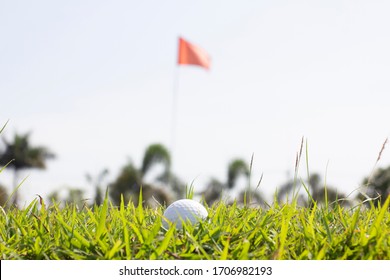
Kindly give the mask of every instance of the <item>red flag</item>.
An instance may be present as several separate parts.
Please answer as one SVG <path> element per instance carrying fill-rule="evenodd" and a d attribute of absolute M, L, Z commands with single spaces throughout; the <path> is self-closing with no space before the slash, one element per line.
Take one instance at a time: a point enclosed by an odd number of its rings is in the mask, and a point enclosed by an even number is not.
<path fill-rule="evenodd" d="M 209 56 L 206 51 L 199 47 L 190 43 L 183 39 L 184 38 L 179 37 L 179 41 L 178 64 L 181 65 L 195 65 L 208 69 L 210 68 L 210 64 L 211 60 Z"/>

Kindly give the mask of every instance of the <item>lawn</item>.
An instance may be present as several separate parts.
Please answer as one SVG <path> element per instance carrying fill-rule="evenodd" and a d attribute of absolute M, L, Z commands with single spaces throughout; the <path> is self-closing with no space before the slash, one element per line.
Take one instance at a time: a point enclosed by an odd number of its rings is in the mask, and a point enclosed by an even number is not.
<path fill-rule="evenodd" d="M 74 205 L 60 207 L 55 204 L 48 206 L 44 201 L 37 199 L 21 210 L 16 208 L 0 209 L 0 258 L 4 260 L 11 259 L 79 259 L 87 260 L 132 259 L 146 260 L 153 259 L 167 260 L 179 259 L 192 260 L 196 259 L 209 260 L 252 260 L 256 259 L 269 260 L 279 259 L 298 260 L 327 259 L 327 260 L 360 259 L 369 260 L 373 259 L 390 260 L 390 226 L 389 197 L 381 208 L 367 208 L 363 206 L 344 208 L 340 206 L 323 206 L 301 207 L 293 203 L 281 205 L 276 202 L 266 208 L 248 207 L 234 203 L 229 205 L 221 201 L 211 206 L 205 206 L 209 214 L 207 219 L 196 225 L 187 224 L 179 231 L 173 226 L 167 230 L 162 227 L 163 213 L 166 207 L 146 208 L 139 205 L 121 203 L 119 207 L 113 206 L 107 198 L 101 206 L 78 208 Z"/>

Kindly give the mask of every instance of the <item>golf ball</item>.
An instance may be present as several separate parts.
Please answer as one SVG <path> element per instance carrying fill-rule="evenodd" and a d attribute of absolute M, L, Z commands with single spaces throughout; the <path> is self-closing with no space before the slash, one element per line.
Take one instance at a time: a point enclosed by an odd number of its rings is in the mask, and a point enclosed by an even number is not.
<path fill-rule="evenodd" d="M 204 206 L 198 202 L 194 200 L 188 199 L 182 199 L 174 202 L 165 210 L 164 215 L 165 219 L 163 219 L 163 227 L 168 228 L 169 226 L 167 220 L 173 223 L 176 223 L 176 228 L 181 230 L 182 226 L 182 222 L 188 221 L 192 224 L 196 224 L 199 220 L 203 220 L 207 218 L 208 213 Z"/>

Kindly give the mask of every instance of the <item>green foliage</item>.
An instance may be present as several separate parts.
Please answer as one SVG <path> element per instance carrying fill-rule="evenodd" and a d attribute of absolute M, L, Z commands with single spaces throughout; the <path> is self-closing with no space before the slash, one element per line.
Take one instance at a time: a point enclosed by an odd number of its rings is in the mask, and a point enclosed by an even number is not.
<path fill-rule="evenodd" d="M 0 166 L 12 168 L 14 171 L 14 179 L 13 204 L 17 205 L 17 195 L 18 183 L 18 172 L 21 170 L 33 168 L 42 169 L 46 169 L 46 160 L 54 157 L 54 154 L 45 147 L 39 146 L 35 147 L 30 145 L 29 133 L 23 135 L 15 134 L 14 137 L 13 142 L 9 142 L 3 138 L 5 148 L 0 151 Z M 0 129 L 0 133 L 5 129 L 5 125 Z"/>
<path fill-rule="evenodd" d="M 167 149 L 162 144 L 153 144 L 148 146 L 144 154 L 142 164 L 140 168 L 130 162 L 123 168 L 114 182 L 109 185 L 110 191 L 110 196 L 113 200 L 114 204 L 119 205 L 123 195 L 126 204 L 130 200 L 138 204 L 138 199 L 141 186 L 142 186 L 144 193 L 144 198 L 148 204 L 160 203 L 158 204 L 170 203 L 171 199 L 170 197 L 172 192 L 174 196 L 179 196 L 180 189 L 184 187 L 170 170 L 170 155 Z M 164 169 L 162 174 L 158 175 L 154 182 L 148 185 L 145 181 L 145 177 L 155 164 L 162 164 Z M 165 187 L 163 188 L 158 186 L 159 184 Z"/>
<path fill-rule="evenodd" d="M 0 153 L 0 166 L 7 165 L 9 162 L 9 167 L 18 170 L 29 168 L 36 168 L 43 169 L 47 166 L 45 165 L 46 159 L 53 158 L 54 154 L 50 152 L 47 148 L 43 147 L 31 147 L 29 139 L 30 134 L 27 133 L 23 135 L 15 134 L 13 142 L 9 142 L 3 139 L 5 145 L 5 149 Z"/>
<path fill-rule="evenodd" d="M 170 171 L 171 160 L 169 151 L 162 145 L 160 144 L 153 144 L 149 146 L 148 146 L 145 152 L 142 164 L 141 171 L 143 175 L 147 173 L 151 168 L 151 167 L 157 163 L 161 163 L 164 165 L 165 169 L 164 174 L 168 175 Z"/>
<path fill-rule="evenodd" d="M 182 231 L 172 227 L 166 230 L 162 228 L 162 216 L 165 207 L 149 208 L 139 203 L 137 207 L 131 202 L 125 204 L 122 196 L 120 207 L 115 207 L 109 202 L 107 192 L 103 205 L 79 209 L 72 204 L 62 208 L 57 205 L 45 206 L 44 201 L 36 199 L 24 209 L 11 208 L 0 212 L 0 259 L 164 259 L 235 259 L 287 259 L 298 260 L 327 259 L 390 259 L 390 225 L 389 198 L 382 207 L 374 208 L 358 207 L 350 210 L 339 206 L 332 208 L 320 207 L 315 202 L 312 208 L 299 207 L 293 204 L 278 205 L 277 201 L 268 209 L 261 208 L 241 207 L 236 203 L 229 205 L 221 202 L 205 208 L 209 211 L 209 219 L 196 225 L 186 224 Z M 143 200 L 141 190 L 139 200 Z"/>
<path fill-rule="evenodd" d="M 113 200 L 116 205 L 118 205 L 122 197 L 125 199 L 125 203 L 129 201 L 130 197 L 139 192 L 139 188 L 142 184 L 141 175 L 133 163 L 130 162 L 125 166 L 122 169 L 120 173 L 114 182 L 110 186 L 110 196 Z"/>
<path fill-rule="evenodd" d="M 246 162 L 240 159 L 236 159 L 231 162 L 228 166 L 228 179 L 227 184 L 228 188 L 232 189 L 234 187 L 239 175 L 242 175 L 248 178 L 250 173 L 249 168 Z"/>
<path fill-rule="evenodd" d="M 158 145 L 153 145 L 146 151 L 142 166 L 139 170 L 131 163 L 124 167 L 115 182 L 106 191 L 103 203 L 91 206 L 69 203 L 62 207 L 57 203 L 47 206 L 40 196 L 23 209 L 15 207 L 5 207 L 20 185 L 16 187 L 0 209 L 0 259 L 48 259 L 52 260 L 139 259 L 143 260 L 154 259 L 206 260 L 277 259 L 302 260 L 325 259 L 329 260 L 342 259 L 367 259 L 390 260 L 390 216 L 387 176 L 389 171 L 384 169 L 384 175 L 367 181 L 367 185 L 383 183 L 387 188 L 381 195 L 382 200 L 376 207 L 366 208 L 363 204 L 353 208 L 344 208 L 341 203 L 331 203 L 339 201 L 340 196 L 325 185 L 321 186 L 319 177 L 308 172 L 308 182 L 301 181 L 310 201 L 310 207 L 299 207 L 296 199 L 290 204 L 281 204 L 276 195 L 273 206 L 253 207 L 245 202 L 247 196 L 252 199 L 256 197 L 249 188 L 252 163 L 249 168 L 243 160 L 232 161 L 228 168 L 228 181 L 225 185 L 215 180 L 213 190 L 217 193 L 226 185 L 230 188 L 234 187 L 237 177 L 244 175 L 249 181 L 243 207 L 236 201 L 230 205 L 220 201 L 206 207 L 209 214 L 208 219 L 196 225 L 184 224 L 184 228 L 178 231 L 175 226 L 167 229 L 162 228 L 163 214 L 166 206 L 161 204 L 156 207 L 148 207 L 147 198 L 157 196 L 156 189 L 143 183 L 143 177 L 154 163 L 163 163 L 166 169 L 163 175 L 169 174 L 170 159 Z M 28 135 L 15 139 L 14 144 L 9 144 L 2 154 L 0 173 L 4 170 L 5 166 L 13 164 L 14 169 L 25 168 L 15 164 L 19 156 L 15 155 L 11 161 L 6 153 L 14 146 L 37 160 L 37 152 L 25 152 Z M 191 184 L 186 190 L 186 198 L 193 198 L 195 188 Z M 295 176 L 294 181 L 288 183 L 282 191 L 288 191 L 295 187 L 297 181 Z M 109 199 L 109 194 L 116 199 L 113 204 Z M 296 159 L 301 157 L 300 151 Z"/>
<path fill-rule="evenodd" d="M 206 203 L 210 205 L 222 199 L 223 199 L 223 194 L 228 192 L 237 187 L 237 182 L 240 178 L 244 177 L 247 185 L 244 190 L 239 193 L 237 199 L 246 205 L 249 205 L 254 203 L 258 205 L 266 205 L 265 200 L 262 196 L 258 189 L 262 180 L 262 175 L 255 189 L 251 188 L 251 174 L 253 162 L 253 154 L 249 165 L 243 160 L 238 158 L 234 159 L 228 164 L 227 171 L 227 177 L 226 182 L 222 182 L 215 178 L 211 178 L 207 185 L 205 190 L 201 193 Z"/>

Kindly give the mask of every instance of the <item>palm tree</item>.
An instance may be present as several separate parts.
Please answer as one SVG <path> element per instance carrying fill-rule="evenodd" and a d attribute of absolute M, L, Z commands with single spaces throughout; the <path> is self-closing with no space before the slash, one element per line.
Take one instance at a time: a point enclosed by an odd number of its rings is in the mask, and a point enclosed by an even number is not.
<path fill-rule="evenodd" d="M 37 168 L 38 169 L 46 169 L 46 160 L 49 159 L 54 158 L 54 154 L 52 153 L 45 147 L 40 146 L 36 147 L 31 147 L 29 139 L 30 134 L 28 132 L 27 134 L 21 135 L 15 134 L 13 142 L 9 142 L 3 138 L 3 141 L 5 145 L 5 149 L 0 151 L 0 166 L 4 166 L 8 164 L 8 166 L 14 170 L 14 177 L 13 188 L 15 189 L 13 202 L 16 206 L 18 200 L 17 191 L 18 178 L 19 172 L 25 169 Z"/>
<path fill-rule="evenodd" d="M 240 176 L 244 176 L 248 181 L 250 172 L 247 164 L 244 160 L 240 159 L 234 159 L 236 160 L 231 161 L 229 165 L 228 166 L 228 170 L 227 187 L 230 189 L 234 188 L 236 184 L 237 180 Z"/>
<path fill-rule="evenodd" d="M 131 161 L 121 169 L 120 173 L 113 183 L 109 184 L 109 193 L 115 204 L 119 205 L 121 200 L 121 195 L 123 195 L 126 203 L 131 197 L 137 197 L 136 193 L 139 193 L 139 188 L 142 184 L 141 176 L 139 171 Z"/>
<path fill-rule="evenodd" d="M 228 164 L 227 173 L 227 179 L 226 183 L 221 183 L 218 179 L 212 178 L 208 184 L 205 191 L 201 192 L 205 200 L 209 205 L 221 199 L 224 190 L 231 190 L 237 187 L 237 182 L 240 177 L 244 177 L 246 181 L 247 186 L 245 190 L 241 191 L 238 196 L 238 202 L 244 202 L 245 195 L 248 199 L 248 202 L 250 197 L 256 200 L 252 202 L 256 202 L 260 204 L 264 202 L 264 200 L 260 194 L 250 189 L 250 181 L 249 183 L 250 175 L 250 168 L 244 160 L 240 159 L 234 159 Z"/>
<path fill-rule="evenodd" d="M 141 174 L 143 178 L 149 171 L 150 171 L 152 167 L 159 163 L 163 164 L 164 170 L 160 177 L 159 176 L 158 180 L 168 183 L 170 174 L 171 160 L 170 154 L 169 152 L 163 145 L 159 144 L 153 144 L 149 146 L 148 146 L 144 154 L 143 161 L 142 160 Z"/>
<path fill-rule="evenodd" d="M 123 167 L 119 175 L 116 179 L 110 186 L 110 195 L 116 204 L 120 203 L 121 194 L 124 196 L 125 201 L 127 201 L 131 198 L 135 203 L 139 203 L 137 201 L 141 186 L 143 191 L 143 197 L 148 204 L 153 204 L 154 199 L 159 203 L 165 203 L 171 200 L 169 192 L 165 189 L 162 189 L 155 186 L 156 183 L 160 183 L 166 185 L 171 185 L 172 189 L 175 190 L 172 186 L 176 186 L 176 189 L 179 189 L 178 185 L 182 186 L 181 189 L 185 188 L 180 184 L 178 179 L 171 172 L 171 161 L 169 152 L 162 144 L 152 144 L 147 147 L 144 154 L 141 166 L 139 169 L 130 161 L 125 167 Z M 154 167 L 159 164 L 162 164 L 163 168 L 162 173 L 157 176 L 152 184 L 146 182 L 146 177 Z"/>

